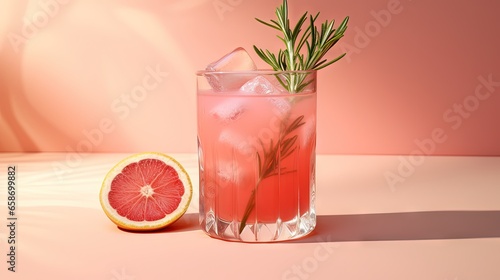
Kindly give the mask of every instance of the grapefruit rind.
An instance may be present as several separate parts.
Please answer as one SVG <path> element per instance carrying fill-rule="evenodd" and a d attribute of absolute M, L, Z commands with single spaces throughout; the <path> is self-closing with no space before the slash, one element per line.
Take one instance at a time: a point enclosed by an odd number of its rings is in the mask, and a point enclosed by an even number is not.
<path fill-rule="evenodd" d="M 132 155 L 122 160 L 111 169 L 106 175 L 101 187 L 100 194 L 100 203 L 107 217 L 120 228 L 133 231 L 151 231 L 161 229 L 171 224 L 179 219 L 187 210 L 191 201 L 193 192 L 191 180 L 188 174 L 181 164 L 173 158 L 165 154 L 154 152 L 146 152 L 148 153 L 143 153 Z M 116 176 L 121 173 L 123 169 L 130 164 L 140 161 L 144 159 L 156 159 L 160 160 L 166 164 L 173 167 L 176 171 L 185 189 L 185 191 L 177 208 L 172 213 L 168 214 L 162 219 L 153 221 L 133 221 L 120 215 L 109 203 L 108 196 L 111 189 L 111 183 Z"/>

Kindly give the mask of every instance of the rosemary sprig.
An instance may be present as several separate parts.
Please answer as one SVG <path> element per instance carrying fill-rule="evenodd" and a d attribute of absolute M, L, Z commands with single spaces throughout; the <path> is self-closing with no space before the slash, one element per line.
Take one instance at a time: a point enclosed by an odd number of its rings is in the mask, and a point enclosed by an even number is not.
<path fill-rule="evenodd" d="M 261 140 L 260 142 L 262 149 L 262 156 L 258 151 L 256 155 L 258 161 L 259 175 L 256 186 L 253 190 L 246 206 L 244 214 L 239 227 L 239 233 L 241 234 L 251 213 L 255 207 L 257 190 L 262 180 L 275 175 L 282 174 L 288 172 L 279 168 L 280 162 L 294 152 L 296 148 L 297 135 L 291 136 L 291 133 L 304 124 L 303 120 L 304 116 L 303 115 L 298 117 L 280 132 L 279 140 L 275 142 L 271 140 L 267 149 L 265 145 Z"/>
<path fill-rule="evenodd" d="M 327 21 L 322 24 L 320 30 L 316 25 L 316 21 L 320 13 L 319 12 L 314 16 L 309 14 L 309 25 L 301 35 L 301 32 L 304 24 L 308 18 L 308 12 L 304 13 L 295 26 L 291 28 L 288 16 L 288 5 L 287 0 L 284 0 L 282 5 L 276 9 L 276 13 L 277 19 L 266 22 L 260 19 L 256 18 L 257 21 L 265 25 L 281 32 L 283 35 L 276 35 L 286 46 L 285 50 L 280 49 L 277 55 L 267 50 L 260 49 L 254 45 L 254 49 L 258 56 L 271 66 L 275 71 L 297 71 L 320 70 L 330 65 L 344 57 L 345 53 L 330 61 L 324 57 L 331 48 L 343 37 L 346 30 L 349 17 L 345 18 L 337 29 L 333 28 L 335 20 Z M 301 73 L 297 73 L 288 75 L 283 82 L 282 78 L 278 78 L 282 84 L 289 92 L 294 93 L 299 92 L 307 86 L 305 79 L 307 74 Z M 303 51 L 305 45 L 307 50 Z"/>
<path fill-rule="evenodd" d="M 320 13 L 318 12 L 315 16 L 304 13 L 293 28 L 290 25 L 290 21 L 288 17 L 288 5 L 287 0 L 283 0 L 283 4 L 276 9 L 276 19 L 268 22 L 255 18 L 259 22 L 282 33 L 277 36 L 285 45 L 285 49 L 280 49 L 276 55 L 268 50 L 264 50 L 254 45 L 253 47 L 259 57 L 276 71 L 289 71 L 275 75 L 277 79 L 286 90 L 291 93 L 299 93 L 315 80 L 306 78 L 310 70 L 320 70 L 330 65 L 344 57 L 345 53 L 330 61 L 324 57 L 333 46 L 343 37 L 350 17 L 345 18 L 338 28 L 334 28 L 334 20 L 324 22 L 318 29 L 316 22 Z M 262 181 L 269 177 L 295 171 L 280 169 L 280 162 L 292 154 L 297 148 L 296 144 L 298 136 L 291 133 L 304 124 L 303 120 L 304 116 L 300 116 L 286 126 L 283 125 L 277 141 L 271 140 L 268 146 L 261 141 L 262 153 L 257 152 L 259 177 L 249 199 L 239 226 L 239 235 L 243 230 L 249 217 L 255 208 L 257 191 Z M 303 25 L 309 20 L 309 25 L 302 33 Z"/>

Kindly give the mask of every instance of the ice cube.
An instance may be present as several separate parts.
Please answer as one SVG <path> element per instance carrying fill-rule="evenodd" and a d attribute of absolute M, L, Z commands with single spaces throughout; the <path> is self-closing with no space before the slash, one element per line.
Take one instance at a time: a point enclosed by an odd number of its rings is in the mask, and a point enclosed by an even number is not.
<path fill-rule="evenodd" d="M 242 136 L 229 129 L 222 131 L 219 136 L 219 142 L 228 145 L 229 147 L 233 149 L 237 152 L 247 157 L 251 157 L 255 152 L 254 150 L 247 140 Z"/>
<path fill-rule="evenodd" d="M 261 76 L 258 76 L 245 83 L 240 89 L 242 91 L 246 93 L 255 94 L 269 94 L 278 93 L 271 82 L 268 81 L 265 77 Z"/>
<path fill-rule="evenodd" d="M 265 95 L 282 94 L 269 80 L 262 76 L 258 76 L 244 84 L 240 89 L 242 92 L 250 94 L 261 94 Z M 279 117 L 282 118 L 288 114 L 291 109 L 291 105 L 286 95 L 283 95 L 283 97 L 273 97 L 268 100 L 273 104 L 274 108 L 273 113 Z"/>
<path fill-rule="evenodd" d="M 274 108 L 273 113 L 281 119 L 288 115 L 291 109 L 291 105 L 288 98 L 271 98 L 270 101 L 274 106 Z"/>
<path fill-rule="evenodd" d="M 243 47 L 239 47 L 227 54 L 218 60 L 212 63 L 207 66 L 206 70 L 211 71 L 218 71 L 222 72 L 235 71 L 247 71 L 256 70 L 256 66 L 247 51 Z"/>
<path fill-rule="evenodd" d="M 251 57 L 244 48 L 239 47 L 218 60 L 210 64 L 206 67 L 207 73 L 205 74 L 209 83 L 215 91 L 237 90 L 253 76 L 244 73 L 227 75 L 228 74 L 212 73 L 209 72 L 220 72 L 251 71 L 256 70 L 256 66 Z"/>
<path fill-rule="evenodd" d="M 217 169 L 216 171 L 217 175 L 217 179 L 219 183 L 224 185 L 237 182 L 239 170 L 238 166 L 231 161 L 226 162 L 224 161 L 219 161 L 217 164 Z"/>
<path fill-rule="evenodd" d="M 227 100 L 219 104 L 210 111 L 210 114 L 217 119 L 220 123 L 228 124 L 233 121 L 239 119 L 245 110 L 244 104 L 242 101 L 238 100 L 227 99 Z"/>

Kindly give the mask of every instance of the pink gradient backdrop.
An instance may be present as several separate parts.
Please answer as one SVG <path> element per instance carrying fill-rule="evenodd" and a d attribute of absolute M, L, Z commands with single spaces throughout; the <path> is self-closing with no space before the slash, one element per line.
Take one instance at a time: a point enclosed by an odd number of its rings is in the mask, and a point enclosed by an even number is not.
<path fill-rule="evenodd" d="M 257 23 L 253 18 L 274 19 L 274 9 L 281 1 L 206 0 L 144 1 L 125 1 L 41 0 L 37 1 L 1 1 L 0 6 L 0 151 L 59 151 L 136 152 L 141 151 L 196 152 L 195 71 L 238 46 L 246 48 L 257 59 L 251 49 L 253 44 L 275 50 L 280 44 L 272 30 Z M 332 154 L 408 154 L 418 151 L 430 154 L 459 155 L 500 155 L 500 61 L 499 16 L 500 2 L 491 0 L 472 1 L 388 0 L 364 1 L 307 1 L 289 0 L 292 15 L 296 19 L 305 9 L 314 12 L 321 11 L 320 20 L 335 18 L 339 24 L 345 15 L 352 17 L 347 34 L 330 57 L 349 51 L 345 59 L 320 72 L 318 115 L 318 153 Z M 480 87 L 480 77 L 494 81 L 493 85 Z M 465 102 L 464 112 L 460 113 L 457 106 Z M 435 140 L 426 140 L 435 133 Z M 134 100 L 132 92 L 139 93 Z"/>

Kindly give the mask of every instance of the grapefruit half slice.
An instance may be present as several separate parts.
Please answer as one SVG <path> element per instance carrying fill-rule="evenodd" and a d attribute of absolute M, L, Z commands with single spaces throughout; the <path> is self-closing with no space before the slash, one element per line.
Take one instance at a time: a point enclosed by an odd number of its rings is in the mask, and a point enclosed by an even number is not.
<path fill-rule="evenodd" d="M 104 180 L 100 192 L 100 203 L 107 217 L 119 227 L 127 230 L 140 231 L 147 231 L 161 229 L 171 224 L 180 218 L 187 210 L 192 197 L 192 186 L 189 176 L 181 164 L 169 156 L 159 153 L 140 153 L 128 157 L 122 160 L 109 171 Z"/>

